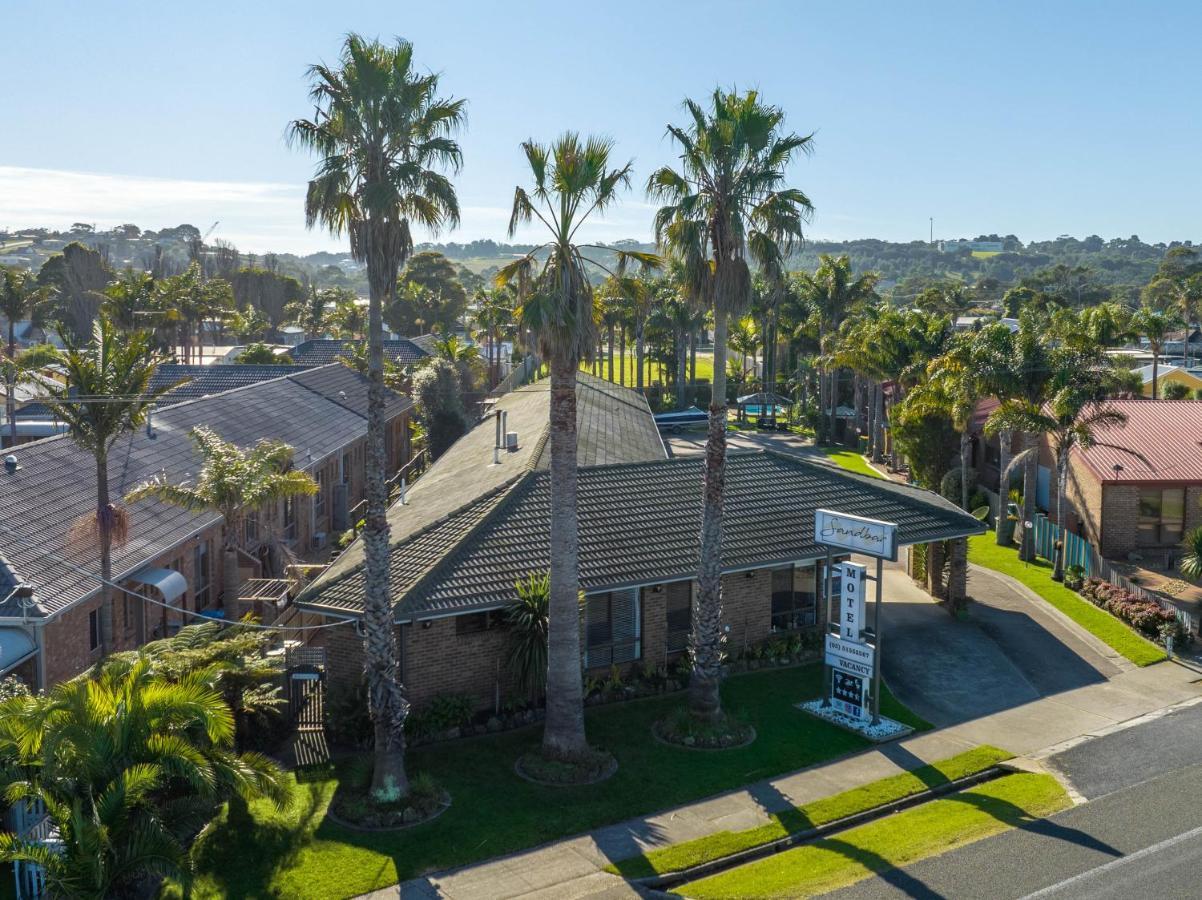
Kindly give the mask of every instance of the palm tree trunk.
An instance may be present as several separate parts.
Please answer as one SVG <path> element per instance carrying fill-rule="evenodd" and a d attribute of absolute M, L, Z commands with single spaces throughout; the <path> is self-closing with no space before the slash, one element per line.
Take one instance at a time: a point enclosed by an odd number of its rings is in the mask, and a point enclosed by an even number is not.
<path fill-rule="evenodd" d="M 830 441 L 833 445 L 836 441 L 837 429 L 837 417 L 839 386 L 839 372 L 836 367 L 829 374 L 830 413 L 829 428 Z"/>
<path fill-rule="evenodd" d="M 727 314 L 720 309 L 715 311 L 714 374 L 705 457 L 702 518 L 700 534 L 700 563 L 697 592 L 693 603 L 690 648 L 692 669 L 689 687 L 689 708 L 692 715 L 700 720 L 713 721 L 721 717 L 720 683 L 722 650 L 725 638 L 722 629 L 721 558 L 726 445 L 726 372 Z"/>
<path fill-rule="evenodd" d="M 971 443 L 967 422 L 960 436 L 960 464 L 961 486 L 961 508 L 969 512 L 969 500 L 968 477 Z"/>
<path fill-rule="evenodd" d="M 406 796 L 410 788 L 405 766 L 404 723 L 410 707 L 403 691 L 398 660 L 397 629 L 392 610 L 389 557 L 388 490 L 386 482 L 385 413 L 386 398 L 383 377 L 383 299 L 395 292 L 397 265 L 390 265 L 383 246 L 369 247 L 368 406 L 364 544 L 366 561 L 364 604 L 364 662 L 374 734 L 374 761 L 371 794 L 380 803 Z M 369 241 L 378 240 L 369 222 Z"/>
<path fill-rule="evenodd" d="M 1057 453 L 1057 484 L 1056 539 L 1054 547 L 1054 565 L 1052 577 L 1054 581 L 1063 581 L 1064 576 L 1065 536 L 1064 515 L 1065 511 L 1065 494 L 1067 486 L 1067 471 L 1068 453 L 1066 449 L 1063 454 Z"/>
<path fill-rule="evenodd" d="M 614 381 L 614 349 L 615 331 L 614 324 L 611 323 L 608 327 L 608 379 L 612 384 Z"/>
<path fill-rule="evenodd" d="M 882 462 L 884 450 L 884 394 L 882 382 L 877 382 L 874 387 L 874 415 L 872 461 L 878 463 Z"/>
<path fill-rule="evenodd" d="M 558 758 L 577 759 L 587 750 L 583 712 L 577 495 L 577 432 L 576 371 L 569 361 L 553 359 L 551 367 L 550 427 L 551 555 L 548 613 L 548 660 L 546 716 L 542 747 L 544 754 Z"/>
<path fill-rule="evenodd" d="M 626 353 L 626 328 L 624 324 L 619 330 L 619 362 L 620 382 L 625 387 Z"/>
<path fill-rule="evenodd" d="M 107 466 L 107 455 L 102 452 L 95 457 L 97 482 L 97 519 L 101 576 L 99 617 L 102 655 L 106 657 L 114 650 L 112 595 L 112 532 L 114 512 L 110 500 Z"/>
<path fill-rule="evenodd" d="M 1020 545 L 1020 559 L 1030 562 L 1034 560 L 1034 527 L 1028 527 L 1028 522 L 1033 524 L 1036 507 L 1036 497 L 1038 478 L 1038 454 L 1032 453 L 1024 465 L 1022 520 L 1019 524 L 1021 532 Z M 1034 450 L 1039 439 L 1036 434 L 1025 434 L 1024 439 L 1024 450 Z"/>
<path fill-rule="evenodd" d="M 676 373 L 676 410 L 685 410 L 687 348 L 686 344 L 687 338 L 684 331 L 679 331 L 676 337 L 677 375 Z"/>
<path fill-rule="evenodd" d="M 697 346 L 699 337 L 696 329 L 690 331 L 690 344 L 689 351 L 690 355 L 689 372 L 689 376 L 688 380 L 690 385 L 695 385 L 697 380 Z"/>
<path fill-rule="evenodd" d="M 14 394 L 16 381 L 15 364 L 16 349 L 15 336 L 15 324 L 10 317 L 8 324 L 8 368 L 6 374 L 6 416 L 10 432 L 10 447 L 15 447 L 17 442 L 17 428 L 15 420 L 15 399 Z"/>
<path fill-rule="evenodd" d="M 1159 353 L 1154 349 L 1153 359 L 1152 398 L 1154 400 L 1158 399 L 1158 375 Z"/>
<path fill-rule="evenodd" d="M 1012 540 L 1013 527 L 1007 512 L 1009 500 L 1009 486 L 1010 476 L 1006 474 L 1010 461 L 1010 455 L 1012 443 L 1012 432 L 1008 430 L 1001 430 L 998 435 L 999 445 L 999 481 L 998 485 L 999 503 L 999 511 L 995 531 L 996 543 L 1001 546 L 1009 546 Z"/>
<path fill-rule="evenodd" d="M 240 585 L 237 544 L 238 522 L 231 523 L 227 520 L 223 533 L 223 546 L 222 551 L 223 601 L 228 621 L 232 617 L 240 617 L 242 611 L 237 608 Z"/>
<path fill-rule="evenodd" d="M 640 394 L 644 392 L 644 357 L 645 349 L 642 323 L 638 323 L 635 330 L 636 358 L 636 387 Z"/>

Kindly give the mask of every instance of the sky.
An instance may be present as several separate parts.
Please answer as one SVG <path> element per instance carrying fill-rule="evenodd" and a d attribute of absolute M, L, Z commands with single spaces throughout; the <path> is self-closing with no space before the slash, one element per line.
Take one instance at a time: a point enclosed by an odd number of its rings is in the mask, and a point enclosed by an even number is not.
<path fill-rule="evenodd" d="M 616 142 L 615 158 L 635 161 L 635 188 L 585 235 L 589 240 L 650 239 L 652 208 L 641 190 L 649 171 L 676 158 L 664 127 L 683 120 L 682 99 L 704 98 L 717 86 L 755 89 L 786 112 L 788 129 L 815 134 L 813 156 L 796 162 L 788 175 L 815 203 L 811 239 L 926 240 L 933 217 L 936 239 L 1014 233 L 1025 241 L 1095 233 L 1107 238 L 1137 234 L 1146 241 L 1198 240 L 1202 190 L 1197 164 L 1202 141 L 1196 36 L 1202 23 L 1202 4 L 1075 2 L 810 2 L 608 1 L 600 4 L 525 2 L 208 2 L 203 4 L 0 0 L 0 66 L 6 87 L 0 113 L 0 228 L 134 223 L 152 229 L 188 222 L 250 252 L 344 250 L 346 241 L 303 226 L 303 191 L 315 160 L 285 141 L 288 121 L 309 115 L 306 66 L 335 60 L 346 32 L 413 41 L 419 66 L 440 73 L 443 92 L 468 101 L 463 170 L 454 177 L 463 213 L 457 231 L 417 239 L 503 240 L 514 186 L 529 178 L 518 145 L 529 136 L 546 142 L 565 129 L 606 135 Z"/>

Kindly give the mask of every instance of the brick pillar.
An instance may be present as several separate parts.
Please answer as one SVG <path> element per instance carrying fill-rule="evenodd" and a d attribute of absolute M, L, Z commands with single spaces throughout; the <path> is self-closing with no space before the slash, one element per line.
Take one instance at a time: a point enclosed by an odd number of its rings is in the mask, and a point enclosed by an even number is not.
<path fill-rule="evenodd" d="M 959 538 L 948 542 L 948 548 L 950 560 L 946 596 L 951 611 L 958 611 L 966 605 L 967 597 L 967 542 L 965 538 Z"/>
<path fill-rule="evenodd" d="M 943 582 L 943 573 L 945 558 L 944 551 L 946 546 L 941 540 L 927 544 L 926 577 L 926 587 L 931 596 L 940 600 L 945 598 L 945 586 Z"/>

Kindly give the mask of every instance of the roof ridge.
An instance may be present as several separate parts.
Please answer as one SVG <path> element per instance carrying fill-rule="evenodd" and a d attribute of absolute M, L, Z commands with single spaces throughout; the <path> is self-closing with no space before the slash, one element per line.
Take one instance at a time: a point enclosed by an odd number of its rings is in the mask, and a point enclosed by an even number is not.
<path fill-rule="evenodd" d="M 577 377 L 577 383 L 606 397 L 610 397 L 626 406 L 651 414 L 649 403 L 644 396 L 637 391 L 597 377 L 583 371 L 579 374 L 585 376 L 584 378 Z M 603 390 L 591 382 L 595 380 L 610 384 L 621 390 L 611 393 Z M 642 404 L 634 403 L 622 396 L 622 392 L 629 392 L 643 400 Z"/>

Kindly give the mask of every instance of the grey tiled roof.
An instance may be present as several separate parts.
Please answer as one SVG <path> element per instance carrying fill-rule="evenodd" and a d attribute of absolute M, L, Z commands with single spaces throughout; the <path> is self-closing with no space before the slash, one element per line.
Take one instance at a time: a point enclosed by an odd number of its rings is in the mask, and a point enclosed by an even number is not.
<path fill-rule="evenodd" d="M 819 462 L 767 451 L 732 454 L 728 457 L 722 565 L 726 571 L 821 557 L 825 551 L 813 540 L 814 509 L 823 507 L 898 523 L 901 545 L 981 532 L 983 525 L 934 493 L 850 473 Z M 391 553 L 398 621 L 492 608 L 513 602 L 515 580 L 549 566 L 550 473 L 533 469 L 398 542 Z M 695 576 L 697 572 L 703 457 L 693 457 L 582 468 L 579 472 L 580 570 L 583 590 L 591 592 Z M 361 610 L 364 571 L 359 567 L 316 583 L 302 600 L 306 607 L 353 614 Z M 412 507 L 397 507 L 401 516 Z"/>
<path fill-rule="evenodd" d="M 346 377 L 363 380 L 341 364 L 305 372 L 305 385 L 291 375 L 159 409 L 153 416 L 154 438 L 143 429 L 121 438 L 109 454 L 110 495 L 118 499 L 138 484 L 163 472 L 172 482 L 196 478 L 200 461 L 187 432 L 196 425 L 207 425 L 225 439 L 244 447 L 266 437 L 292 445 L 297 467 L 308 468 L 367 432 L 365 418 L 335 398 L 346 386 Z M 18 578 L 33 584 L 42 614 L 58 612 L 97 590 L 98 581 L 73 570 L 70 563 L 97 574 L 99 569 L 95 548 L 72 546 L 66 535 L 76 519 L 94 514 L 96 483 L 93 459 L 64 435 L 15 447 L 20 468 L 12 475 L 0 470 L 0 509 L 6 511 L 0 525 L 17 533 L 0 532 L 0 549 Z M 119 581 L 199 530 L 220 521 L 216 514 L 194 514 L 154 501 L 142 501 L 129 507 L 129 538 L 113 552 L 113 573 Z M 12 614 L 12 609 L 0 607 L 0 615 Z"/>
<path fill-rule="evenodd" d="M 166 394 L 159 403 L 160 407 L 243 387 L 249 385 L 306 371 L 310 367 L 295 365 L 254 365 L 248 364 L 206 365 L 165 364 L 158 367 L 150 384 L 151 390 L 157 390 L 185 379 L 189 379 Z"/>
<path fill-rule="evenodd" d="M 497 422 L 490 416 L 453 444 L 409 490 L 407 506 L 393 506 L 388 515 L 392 541 L 399 541 L 533 469 L 546 469 L 550 462 L 547 435 L 549 424 L 549 378 L 503 395 L 495 407 L 506 413 L 506 429 L 518 435 L 518 451 L 501 453 L 499 463 L 493 464 Z M 665 460 L 666 451 L 645 399 L 632 390 L 621 388 L 582 372 L 577 379 L 578 463 L 582 466 L 605 463 Z M 363 562 L 362 542 L 355 541 L 323 577 L 335 579 Z"/>
<path fill-rule="evenodd" d="M 302 365 L 325 365 L 337 361 L 344 351 L 359 342 L 349 340 L 327 339 L 315 339 L 303 342 L 290 349 L 288 354 L 294 363 Z M 431 355 L 408 339 L 384 340 L 384 354 L 394 362 L 405 364 L 412 363 Z"/>

